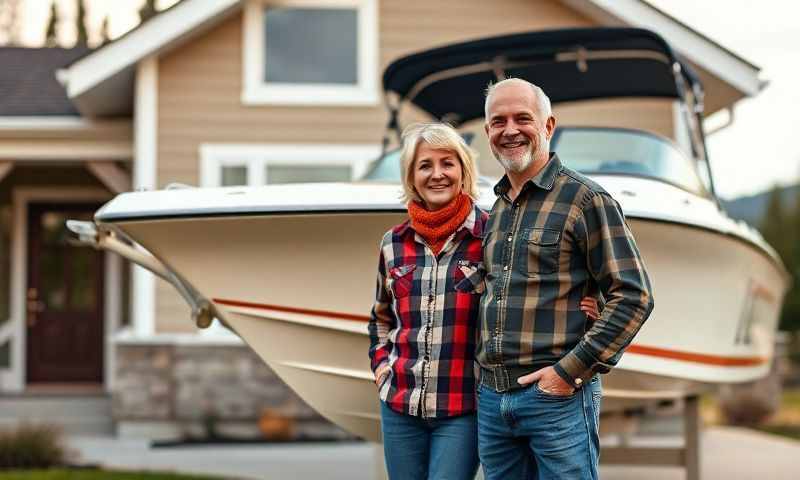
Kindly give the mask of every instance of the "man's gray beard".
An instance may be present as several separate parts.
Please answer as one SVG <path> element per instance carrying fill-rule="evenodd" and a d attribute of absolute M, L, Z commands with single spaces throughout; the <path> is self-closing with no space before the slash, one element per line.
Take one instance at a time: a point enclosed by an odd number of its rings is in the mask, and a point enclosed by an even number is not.
<path fill-rule="evenodd" d="M 533 159 L 532 149 L 528 148 L 526 152 L 518 162 L 495 151 L 495 157 L 504 169 L 504 170 L 516 173 L 521 173 L 530 165 Z"/>
<path fill-rule="evenodd" d="M 504 169 L 504 170 L 516 173 L 520 173 L 526 170 L 531 164 L 540 151 L 544 150 L 545 154 L 549 154 L 549 144 L 545 131 L 538 134 L 536 151 L 529 146 L 525 154 L 520 159 L 520 161 L 516 162 L 511 158 L 504 156 L 498 152 L 493 152 L 495 157 Z"/>

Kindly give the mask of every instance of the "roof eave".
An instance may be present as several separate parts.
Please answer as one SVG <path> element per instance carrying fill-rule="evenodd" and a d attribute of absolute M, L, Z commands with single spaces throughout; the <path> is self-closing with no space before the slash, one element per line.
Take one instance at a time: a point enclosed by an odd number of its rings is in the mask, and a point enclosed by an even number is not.
<path fill-rule="evenodd" d="M 123 112 L 127 109 L 120 102 L 111 108 L 93 100 L 97 98 L 109 99 L 107 95 L 93 95 L 92 91 L 106 81 L 115 78 L 125 78 L 127 81 L 117 82 L 122 89 L 117 92 L 120 96 L 132 98 L 133 93 L 130 78 L 135 73 L 135 65 L 144 59 L 161 53 L 180 43 L 188 37 L 202 31 L 204 26 L 209 28 L 240 8 L 242 0 L 184 0 L 169 10 L 153 18 L 119 39 L 72 64 L 63 76 L 65 80 L 68 97 L 75 103 L 82 114 L 89 116 L 100 116 L 112 112 Z"/>
<path fill-rule="evenodd" d="M 764 88 L 765 84 L 760 78 L 760 68 L 674 18 L 642 0 L 561 0 L 566 4 L 604 25 L 620 25 L 635 26 L 650 29 L 667 39 L 676 51 L 740 91 L 746 96 L 754 96 Z"/>

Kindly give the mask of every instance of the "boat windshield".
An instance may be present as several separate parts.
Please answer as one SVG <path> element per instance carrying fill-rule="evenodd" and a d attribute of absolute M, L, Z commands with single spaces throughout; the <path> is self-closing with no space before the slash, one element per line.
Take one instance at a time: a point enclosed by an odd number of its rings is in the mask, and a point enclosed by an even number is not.
<path fill-rule="evenodd" d="M 374 161 L 368 169 L 366 173 L 361 179 L 365 181 L 388 182 L 395 183 L 400 182 L 401 177 L 400 154 L 400 149 L 396 149 L 388 152 L 382 157 Z"/>
<path fill-rule="evenodd" d="M 587 175 L 600 175 L 615 174 L 649 177 L 668 182 L 699 195 L 708 196 L 693 161 L 685 155 L 668 140 L 643 131 L 609 128 L 564 127 L 556 130 L 551 146 L 565 165 Z"/>

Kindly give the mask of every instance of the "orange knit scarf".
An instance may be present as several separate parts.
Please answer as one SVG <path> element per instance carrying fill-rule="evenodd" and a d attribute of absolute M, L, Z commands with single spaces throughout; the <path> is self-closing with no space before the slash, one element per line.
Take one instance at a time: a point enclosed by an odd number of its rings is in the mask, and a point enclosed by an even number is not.
<path fill-rule="evenodd" d="M 447 240 L 465 221 L 472 209 L 472 202 L 468 195 L 461 193 L 447 205 L 437 211 L 429 211 L 422 205 L 414 201 L 409 202 L 408 210 L 412 228 L 423 237 L 434 253 L 437 256 Z"/>

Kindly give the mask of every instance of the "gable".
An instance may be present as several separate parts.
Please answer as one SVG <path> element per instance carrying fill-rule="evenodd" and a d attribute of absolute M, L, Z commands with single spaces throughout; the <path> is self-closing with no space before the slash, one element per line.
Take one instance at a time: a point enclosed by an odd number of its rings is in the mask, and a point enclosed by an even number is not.
<path fill-rule="evenodd" d="M 386 60 L 415 50 L 416 39 L 423 39 L 428 47 L 475 37 L 438 28 L 442 19 L 462 22 L 465 31 L 474 31 L 471 27 L 490 26 L 504 33 L 542 28 L 543 23 L 549 28 L 594 24 L 607 25 L 637 25 L 652 28 L 664 34 L 680 53 L 686 54 L 701 73 L 710 77 L 710 85 L 716 80 L 731 87 L 720 89 L 718 98 L 710 98 L 708 113 L 731 105 L 743 96 L 756 94 L 762 86 L 758 76 L 758 68 L 641 0 L 555 0 L 546 2 L 526 0 L 508 1 L 507 6 L 499 7 L 497 2 L 470 0 L 458 2 L 399 2 L 374 0 L 380 8 L 378 34 L 381 38 L 380 64 L 386 66 Z M 159 56 L 197 37 L 241 8 L 248 0 L 185 0 L 112 44 L 75 63 L 69 70 L 68 93 L 78 109 L 89 115 L 98 116 L 131 113 L 135 64 L 145 58 Z M 394 33 L 405 24 L 416 29 L 416 37 L 404 37 Z M 522 18 L 528 19 L 528 23 L 517 22 Z M 570 17 L 581 21 L 563 21 Z M 472 15 L 464 12 L 479 12 Z"/>

